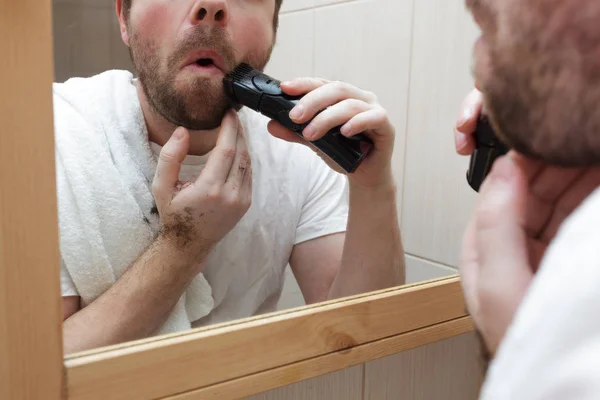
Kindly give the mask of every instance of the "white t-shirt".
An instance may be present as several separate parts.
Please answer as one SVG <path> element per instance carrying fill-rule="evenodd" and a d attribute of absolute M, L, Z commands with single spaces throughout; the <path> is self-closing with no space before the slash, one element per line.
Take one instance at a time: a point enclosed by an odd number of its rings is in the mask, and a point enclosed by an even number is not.
<path fill-rule="evenodd" d="M 209 256 L 203 274 L 211 287 L 215 305 L 210 314 L 193 324 L 199 326 L 241 318 L 275 310 L 283 287 L 285 270 L 294 245 L 319 237 L 345 231 L 348 217 L 348 194 L 347 177 L 333 171 L 311 150 L 301 145 L 289 143 L 272 137 L 266 129 L 268 118 L 245 108 L 240 111 L 244 115 L 246 138 L 252 161 L 253 177 L 253 195 L 251 207 L 239 223 L 217 246 Z M 124 71 L 109 71 L 103 74 L 116 74 L 110 81 L 129 86 L 126 97 L 113 104 L 105 105 L 103 110 L 90 110 L 95 122 L 99 116 L 109 118 L 115 113 L 140 113 L 139 101 L 131 73 Z M 186 156 L 180 175 L 181 180 L 195 180 L 208 158 L 208 154 L 203 156 Z M 61 269 L 62 296 L 78 295 L 77 289 L 64 265 Z M 160 151 L 160 147 L 154 143 L 150 143 L 156 157 Z M 147 136 L 147 132 L 131 132 L 131 134 Z M 102 90 L 112 90 L 108 86 Z"/>
<path fill-rule="evenodd" d="M 496 359 L 492 363 L 482 391 L 481 399 L 566 400 L 584 400 L 600 399 L 600 189 L 596 189 L 563 224 L 557 236 L 551 245 L 498 351 Z"/>

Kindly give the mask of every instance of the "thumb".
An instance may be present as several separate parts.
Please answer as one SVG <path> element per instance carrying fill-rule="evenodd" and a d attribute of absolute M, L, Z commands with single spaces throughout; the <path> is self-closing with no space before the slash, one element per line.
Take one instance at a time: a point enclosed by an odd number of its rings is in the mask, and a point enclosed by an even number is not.
<path fill-rule="evenodd" d="M 181 168 L 181 164 L 189 151 L 189 133 L 184 127 L 178 127 L 168 141 L 163 147 L 159 155 L 158 160 L 157 167 L 153 183 L 153 190 L 157 201 L 163 204 L 171 200 L 173 191 L 179 180 L 179 173 Z"/>
<path fill-rule="evenodd" d="M 497 160 L 482 187 L 476 217 L 476 245 L 479 262 L 478 284 L 480 292 L 479 296 L 482 312 L 488 313 L 496 319 L 501 330 L 498 334 L 502 337 L 522 299 L 533 275 L 528 259 L 527 236 L 523 226 L 527 189 L 526 176 L 509 155 Z"/>
<path fill-rule="evenodd" d="M 528 265 L 527 239 L 523 224 L 525 216 L 526 182 L 524 175 L 510 157 L 502 157 L 495 162 L 491 172 L 482 187 L 477 211 L 476 232 L 478 253 L 481 266 L 481 274 L 487 276 L 491 279 L 497 279 L 501 282 L 507 282 L 507 278 L 516 274 L 521 274 L 522 267 Z"/>
<path fill-rule="evenodd" d="M 483 106 L 483 96 L 477 89 L 473 89 L 466 97 L 461 105 L 460 114 L 457 120 L 454 132 L 455 136 L 455 148 L 459 155 L 468 155 L 472 153 L 475 147 L 475 140 L 474 135 L 478 120 L 481 114 Z"/>

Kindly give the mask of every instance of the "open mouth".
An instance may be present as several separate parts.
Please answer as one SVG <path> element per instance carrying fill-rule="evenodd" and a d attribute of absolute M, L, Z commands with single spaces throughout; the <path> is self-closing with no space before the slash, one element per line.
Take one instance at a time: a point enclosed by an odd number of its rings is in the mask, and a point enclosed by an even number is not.
<path fill-rule="evenodd" d="M 205 75 L 219 75 L 224 73 L 225 67 L 225 63 L 217 52 L 213 50 L 199 50 L 190 54 L 184 63 L 184 67 L 191 68 L 191 71 L 195 71 L 195 73 Z"/>
<path fill-rule="evenodd" d="M 201 58 L 197 60 L 196 59 L 196 64 L 202 67 L 205 67 L 216 66 L 211 58 Z"/>

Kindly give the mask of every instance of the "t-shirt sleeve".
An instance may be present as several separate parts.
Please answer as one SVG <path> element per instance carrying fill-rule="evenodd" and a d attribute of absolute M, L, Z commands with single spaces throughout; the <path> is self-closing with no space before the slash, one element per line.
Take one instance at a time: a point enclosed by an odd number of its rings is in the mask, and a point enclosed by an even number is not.
<path fill-rule="evenodd" d="M 60 273 L 61 287 L 61 293 L 62 297 L 75 296 L 79 296 L 78 292 L 62 258 L 61 259 Z"/>
<path fill-rule="evenodd" d="M 300 243 L 323 236 L 346 231 L 348 216 L 348 180 L 345 175 L 335 172 L 322 160 L 316 155 L 312 161 L 306 177 L 309 181 L 308 194 L 302 208 L 299 222 L 297 227 L 295 245 Z"/>

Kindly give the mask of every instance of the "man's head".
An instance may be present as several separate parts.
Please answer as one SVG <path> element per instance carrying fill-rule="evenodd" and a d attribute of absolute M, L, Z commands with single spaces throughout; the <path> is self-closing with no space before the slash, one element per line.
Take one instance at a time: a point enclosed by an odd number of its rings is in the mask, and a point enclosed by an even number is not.
<path fill-rule="evenodd" d="M 241 62 L 246 62 L 258 69 L 263 69 L 270 58 L 278 25 L 278 15 L 282 0 L 239 1 L 235 0 L 116 0 L 123 40 L 129 46 L 132 60 L 147 99 L 153 109 L 168 121 L 177 126 L 183 126 L 191 130 L 212 129 L 220 125 L 223 115 L 232 105 L 225 95 L 222 86 L 222 76 Z"/>
<path fill-rule="evenodd" d="M 600 2 L 591 0 L 467 0 L 467 4 L 481 28 L 482 36 L 475 46 L 475 77 L 477 86 L 484 94 L 485 106 L 500 137 L 516 150 L 526 155 L 540 158 L 548 162 L 566 166 L 600 164 L 600 30 Z"/>

